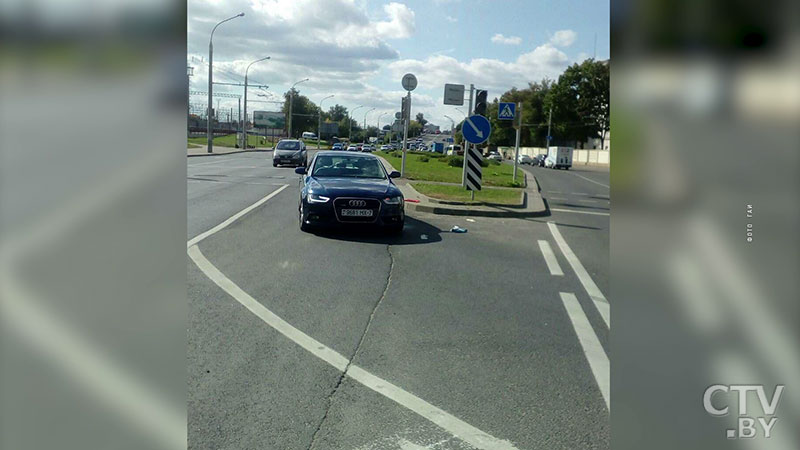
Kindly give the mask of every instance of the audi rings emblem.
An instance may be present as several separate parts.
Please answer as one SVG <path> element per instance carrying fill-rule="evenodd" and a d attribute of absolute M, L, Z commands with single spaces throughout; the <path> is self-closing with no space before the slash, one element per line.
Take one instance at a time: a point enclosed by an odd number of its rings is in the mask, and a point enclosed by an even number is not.
<path fill-rule="evenodd" d="M 354 207 L 366 207 L 366 203 L 367 204 L 365 200 L 349 200 L 349 206 Z"/>

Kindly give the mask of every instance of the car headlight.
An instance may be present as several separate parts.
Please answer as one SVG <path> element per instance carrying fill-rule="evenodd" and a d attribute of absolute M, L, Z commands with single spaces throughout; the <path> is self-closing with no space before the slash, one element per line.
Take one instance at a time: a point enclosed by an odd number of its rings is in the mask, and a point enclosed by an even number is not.
<path fill-rule="evenodd" d="M 398 205 L 403 203 L 403 197 L 401 196 L 396 196 L 392 197 L 388 197 L 384 198 L 383 202 L 389 205 Z"/>
<path fill-rule="evenodd" d="M 324 203 L 330 200 L 330 198 L 328 197 L 317 194 L 309 194 L 308 197 L 309 202 L 314 203 Z"/>

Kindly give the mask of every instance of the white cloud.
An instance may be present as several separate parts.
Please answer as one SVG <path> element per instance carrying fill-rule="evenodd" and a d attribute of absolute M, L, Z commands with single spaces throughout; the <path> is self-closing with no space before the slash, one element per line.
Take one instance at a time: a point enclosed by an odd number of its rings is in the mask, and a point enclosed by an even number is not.
<path fill-rule="evenodd" d="M 521 44 L 522 40 L 520 37 L 514 36 L 505 37 L 503 34 L 498 33 L 491 38 L 491 42 L 499 44 L 510 45 L 517 45 Z"/>
<path fill-rule="evenodd" d="M 393 2 L 384 6 L 384 10 L 389 17 L 389 21 L 375 23 L 376 31 L 384 38 L 407 38 L 411 36 L 415 29 L 415 15 L 413 11 L 405 5 Z"/>
<path fill-rule="evenodd" d="M 430 56 L 424 60 L 408 59 L 393 62 L 388 66 L 395 79 L 399 79 L 404 73 L 411 72 L 417 75 L 420 88 L 431 89 L 441 89 L 445 83 L 473 84 L 490 90 L 490 97 L 498 96 L 512 87 L 525 87 L 530 82 L 539 81 L 543 78 L 555 79 L 571 62 L 566 54 L 549 44 L 544 44 L 529 52 L 522 54 L 513 62 L 506 62 L 495 59 L 479 58 L 464 63 L 452 57 L 442 54 Z"/>
<path fill-rule="evenodd" d="M 451 23 L 455 23 L 458 22 L 458 19 L 454 17 L 447 15 L 446 17 L 445 15 L 445 20 L 446 20 Z"/>
<path fill-rule="evenodd" d="M 550 40 L 551 44 L 557 47 L 568 47 L 572 45 L 575 41 L 577 37 L 577 33 L 575 31 L 567 29 L 568 30 L 560 30 L 555 32 L 552 36 Z"/>

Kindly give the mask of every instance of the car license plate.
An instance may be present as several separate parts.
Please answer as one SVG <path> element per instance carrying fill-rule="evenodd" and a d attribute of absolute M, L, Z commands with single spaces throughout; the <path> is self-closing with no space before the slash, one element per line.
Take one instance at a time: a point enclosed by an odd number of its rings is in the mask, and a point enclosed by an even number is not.
<path fill-rule="evenodd" d="M 341 209 L 341 216 L 356 217 L 370 217 L 373 215 L 373 211 L 369 209 Z"/>

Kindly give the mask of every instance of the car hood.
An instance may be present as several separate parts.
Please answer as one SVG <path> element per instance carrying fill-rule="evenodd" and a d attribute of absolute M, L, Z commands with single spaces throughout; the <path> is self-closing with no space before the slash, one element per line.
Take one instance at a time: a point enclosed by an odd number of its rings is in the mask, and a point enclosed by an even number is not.
<path fill-rule="evenodd" d="M 387 179 L 340 178 L 332 177 L 311 177 L 308 185 L 310 193 L 316 193 L 333 197 L 345 197 L 352 196 L 374 198 L 382 198 L 386 196 L 393 196 L 400 195 L 399 189 Z"/>

